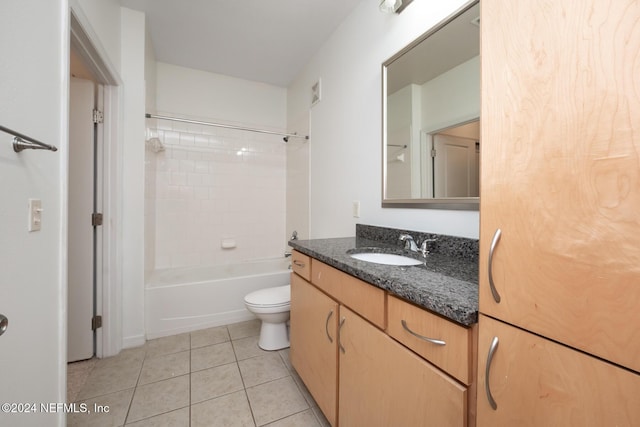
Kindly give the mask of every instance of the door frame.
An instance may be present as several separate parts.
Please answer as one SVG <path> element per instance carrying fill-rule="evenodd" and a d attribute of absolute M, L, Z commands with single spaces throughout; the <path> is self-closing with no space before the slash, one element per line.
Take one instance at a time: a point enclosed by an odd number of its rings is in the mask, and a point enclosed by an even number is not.
<path fill-rule="evenodd" d="M 99 270 L 96 274 L 96 315 L 102 316 L 102 327 L 96 330 L 96 356 L 100 358 L 118 354 L 122 348 L 122 241 L 120 229 L 122 206 L 122 176 L 119 172 L 122 168 L 121 108 L 120 108 L 122 80 L 99 42 L 99 38 L 92 30 L 88 20 L 80 8 L 71 2 L 69 8 L 70 30 L 70 47 L 79 54 L 83 62 L 96 78 L 96 83 L 102 87 L 104 115 L 103 131 L 98 133 L 98 139 L 102 142 L 97 164 L 102 180 L 97 184 L 99 196 L 98 205 L 102 207 L 104 221 L 102 227 L 102 235 L 97 244 L 97 251 Z"/>

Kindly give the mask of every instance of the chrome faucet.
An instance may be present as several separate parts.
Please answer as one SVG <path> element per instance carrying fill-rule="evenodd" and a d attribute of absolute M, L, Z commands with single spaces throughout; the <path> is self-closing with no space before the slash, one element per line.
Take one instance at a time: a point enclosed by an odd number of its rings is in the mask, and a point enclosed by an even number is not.
<path fill-rule="evenodd" d="M 416 243 L 411 235 L 407 234 L 400 234 L 399 240 L 405 242 L 404 248 L 413 252 L 420 252 L 425 259 L 429 253 L 428 243 L 434 242 L 438 239 L 424 239 L 419 246 Z"/>
<path fill-rule="evenodd" d="M 437 241 L 437 239 L 426 239 L 421 243 L 420 247 L 419 252 L 421 252 L 424 258 L 425 256 L 425 259 L 428 253 L 429 255 L 428 244 L 428 243 Z"/>
<path fill-rule="evenodd" d="M 418 251 L 418 247 L 412 236 L 408 234 L 401 234 L 398 239 L 404 242 L 405 242 L 404 248 L 411 251 L 416 252 Z"/>

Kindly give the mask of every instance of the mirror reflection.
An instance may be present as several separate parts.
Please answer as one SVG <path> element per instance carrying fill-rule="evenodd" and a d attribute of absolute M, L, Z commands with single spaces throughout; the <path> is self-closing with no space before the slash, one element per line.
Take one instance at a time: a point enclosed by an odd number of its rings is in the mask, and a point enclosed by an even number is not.
<path fill-rule="evenodd" d="M 431 207 L 451 209 L 478 209 L 479 183 L 479 156 L 480 70 L 479 45 L 479 6 L 477 1 L 468 5 L 383 64 L 383 112 L 383 207 Z"/>

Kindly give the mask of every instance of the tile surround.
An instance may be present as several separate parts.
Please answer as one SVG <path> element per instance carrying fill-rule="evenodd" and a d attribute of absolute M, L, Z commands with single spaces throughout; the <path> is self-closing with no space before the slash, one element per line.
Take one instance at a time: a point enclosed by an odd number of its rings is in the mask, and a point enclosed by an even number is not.
<path fill-rule="evenodd" d="M 146 237 L 147 253 L 155 259 L 146 263 L 148 268 L 165 268 L 219 264 L 250 259 L 279 257 L 283 251 L 284 222 L 286 205 L 286 147 L 279 136 L 259 134 L 195 125 L 157 121 L 156 127 L 147 129 L 147 138 L 158 137 L 166 147 L 165 151 L 158 153 L 146 150 L 145 193 L 146 204 L 145 209 L 146 222 L 154 225 L 153 236 Z M 223 238 L 236 239 L 237 247 L 231 250 L 222 250 L 220 243 Z"/>
<path fill-rule="evenodd" d="M 67 401 L 110 406 L 110 412 L 99 414 L 69 414 L 67 426 L 133 426 L 142 427 L 245 426 L 316 427 L 329 425 L 289 362 L 288 349 L 272 352 L 262 350 L 257 346 L 260 322 L 255 320 L 236 324 L 151 340 L 141 347 L 125 350 L 115 357 L 73 363 L 68 366 L 69 389 Z"/>

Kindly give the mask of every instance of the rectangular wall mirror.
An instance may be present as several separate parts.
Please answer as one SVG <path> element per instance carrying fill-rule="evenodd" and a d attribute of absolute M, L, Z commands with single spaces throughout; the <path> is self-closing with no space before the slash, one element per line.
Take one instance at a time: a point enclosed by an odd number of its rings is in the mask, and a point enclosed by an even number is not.
<path fill-rule="evenodd" d="M 479 153 L 480 149 L 479 128 L 480 101 L 479 2 L 474 0 L 466 5 L 382 64 L 383 87 L 382 91 L 383 103 L 383 164 L 382 207 L 461 209 L 477 210 L 479 206 Z"/>

